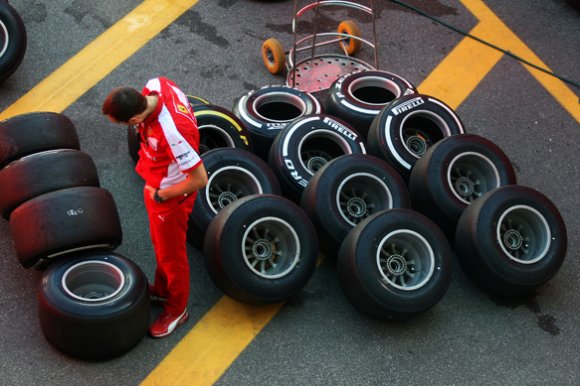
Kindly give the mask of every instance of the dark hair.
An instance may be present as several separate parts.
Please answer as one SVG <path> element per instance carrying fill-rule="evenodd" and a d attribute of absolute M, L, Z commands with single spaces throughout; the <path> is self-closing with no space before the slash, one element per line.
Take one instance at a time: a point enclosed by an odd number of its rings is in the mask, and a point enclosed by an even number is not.
<path fill-rule="evenodd" d="M 147 101 L 146 97 L 136 90 L 129 87 L 120 87 L 112 90 L 104 101 L 102 108 L 103 114 L 111 116 L 116 120 L 120 122 L 128 122 L 132 117 L 141 113 L 147 108 Z"/>

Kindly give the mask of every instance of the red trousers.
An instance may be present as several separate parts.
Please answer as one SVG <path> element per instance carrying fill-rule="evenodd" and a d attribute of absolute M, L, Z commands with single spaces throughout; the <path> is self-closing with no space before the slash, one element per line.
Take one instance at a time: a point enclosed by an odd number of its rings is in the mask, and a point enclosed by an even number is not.
<path fill-rule="evenodd" d="M 157 262 L 154 281 L 153 290 L 156 294 L 167 299 L 164 307 L 166 312 L 180 315 L 187 306 L 190 290 L 190 275 L 187 251 L 187 231 L 189 216 L 193 208 L 196 194 L 192 194 L 188 198 L 180 197 L 172 198 L 162 203 L 158 203 L 150 198 L 150 191 L 144 190 L 144 200 L 149 220 L 150 234 Z"/>

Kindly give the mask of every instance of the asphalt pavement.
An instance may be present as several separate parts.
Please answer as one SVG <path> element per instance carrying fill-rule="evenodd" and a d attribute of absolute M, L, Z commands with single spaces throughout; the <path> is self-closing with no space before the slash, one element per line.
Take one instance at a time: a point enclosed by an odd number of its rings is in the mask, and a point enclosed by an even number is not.
<path fill-rule="evenodd" d="M 333 261 L 324 260 L 304 290 L 281 308 L 257 335 L 214 379 L 220 385 L 580 385 L 580 212 L 577 198 L 580 191 L 579 88 L 549 76 L 556 85 L 551 90 L 514 58 L 503 54 L 455 109 L 469 132 L 487 137 L 503 149 L 516 169 L 518 183 L 537 189 L 551 199 L 562 214 L 568 230 L 568 252 L 559 273 L 535 296 L 518 302 L 492 297 L 472 284 L 455 263 L 451 286 L 441 302 L 423 315 L 406 323 L 391 324 L 374 321 L 360 314 L 341 293 Z M 175 80 L 185 91 L 231 110 L 238 96 L 265 85 L 284 83 L 284 78 L 267 73 L 260 56 L 260 44 L 269 37 L 276 37 L 288 48 L 291 44 L 292 1 L 224 0 L 201 0 L 108 73 L 62 111 L 77 127 L 82 150 L 94 157 L 102 186 L 111 192 L 118 207 L 123 230 L 123 243 L 116 251 L 136 261 L 151 280 L 155 267 L 141 195 L 142 186 L 128 154 L 125 129 L 108 122 L 100 112 L 102 101 L 113 87 L 125 85 L 141 88 L 149 78 L 162 75 Z M 36 292 L 42 272 L 25 269 L 17 261 L 5 219 L 0 222 L 0 385 L 140 385 L 223 296 L 205 271 L 201 252 L 189 247 L 192 281 L 189 322 L 168 338 L 157 340 L 147 337 L 126 355 L 105 362 L 86 362 L 65 356 L 53 348 L 41 334 L 37 313 Z M 10 0 L 10 4 L 21 14 L 27 28 L 28 46 L 24 60 L 15 73 L 0 85 L 0 111 L 6 110 L 136 7 L 141 1 L 35 0 Z M 550 0 L 505 1 L 497 0 L 407 0 L 411 4 L 463 31 L 471 31 L 480 21 L 469 9 L 489 8 L 553 73 L 580 84 L 580 10 L 574 1 Z M 463 40 L 465 36 L 392 1 L 375 1 L 380 68 L 404 77 L 419 88 Z M 343 18 L 359 19 L 359 13 L 339 9 L 323 16 L 319 28 L 334 29 Z M 575 95 L 576 105 L 562 105 L 561 86 Z M 370 20 L 364 14 L 359 20 L 364 33 L 369 32 Z M 98 62 L 87 64 L 86 73 L 105 65 Z M 307 18 L 297 25 L 306 31 L 313 23 Z M 452 90 L 441 91 L 443 101 Z M 480 60 L 476 52 L 471 58 L 475 64 Z M 53 99 L 65 97 L 55 92 Z"/>

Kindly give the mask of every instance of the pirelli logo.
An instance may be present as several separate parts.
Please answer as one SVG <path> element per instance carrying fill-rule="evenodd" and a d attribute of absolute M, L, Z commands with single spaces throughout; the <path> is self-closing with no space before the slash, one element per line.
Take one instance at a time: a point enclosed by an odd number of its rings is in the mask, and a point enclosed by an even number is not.
<path fill-rule="evenodd" d="M 412 99 L 398 106 L 392 110 L 395 116 L 406 111 L 413 109 L 418 106 L 424 104 L 425 102 L 421 97 L 417 97 L 417 98 Z"/>

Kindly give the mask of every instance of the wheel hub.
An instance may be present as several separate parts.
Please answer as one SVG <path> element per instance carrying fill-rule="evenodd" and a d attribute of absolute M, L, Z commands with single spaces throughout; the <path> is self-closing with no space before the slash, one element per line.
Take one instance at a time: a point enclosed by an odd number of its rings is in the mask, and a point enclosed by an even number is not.
<path fill-rule="evenodd" d="M 237 200 L 239 198 L 233 192 L 227 191 L 219 194 L 218 198 L 218 202 L 221 209 L 222 209 L 231 203 Z"/>
<path fill-rule="evenodd" d="M 402 256 L 398 254 L 393 254 L 388 258 L 387 262 L 386 267 L 391 274 L 396 275 L 401 275 L 405 272 L 407 268 L 407 264 L 405 258 Z"/>
<path fill-rule="evenodd" d="M 264 239 L 259 239 L 253 244 L 252 248 L 252 252 L 255 257 L 260 261 L 265 261 L 271 258 L 273 250 L 271 244 L 268 240 Z"/>
<path fill-rule="evenodd" d="M 516 230 L 511 229 L 506 232 L 503 236 L 503 242 L 506 247 L 511 250 L 517 250 L 521 248 L 523 243 L 523 238 L 521 234 Z"/>
<path fill-rule="evenodd" d="M 468 197 L 472 195 L 474 193 L 475 189 L 475 185 L 473 181 L 469 178 L 464 176 L 461 176 L 456 180 L 454 185 L 456 190 L 460 195 L 464 197 Z"/>
<path fill-rule="evenodd" d="M 307 168 L 313 173 L 315 173 L 323 167 L 328 161 L 324 157 L 320 156 L 315 156 L 308 159 L 307 164 Z"/>
<path fill-rule="evenodd" d="M 359 197 L 353 197 L 348 200 L 347 205 L 347 210 L 350 216 L 357 218 L 360 218 L 364 216 L 367 210 L 367 206 L 365 201 Z"/>
<path fill-rule="evenodd" d="M 427 144 L 426 140 L 420 136 L 416 135 L 412 135 L 407 138 L 406 143 L 407 147 L 409 148 L 412 153 L 420 157 L 421 156 L 425 153 L 428 147 Z"/>

